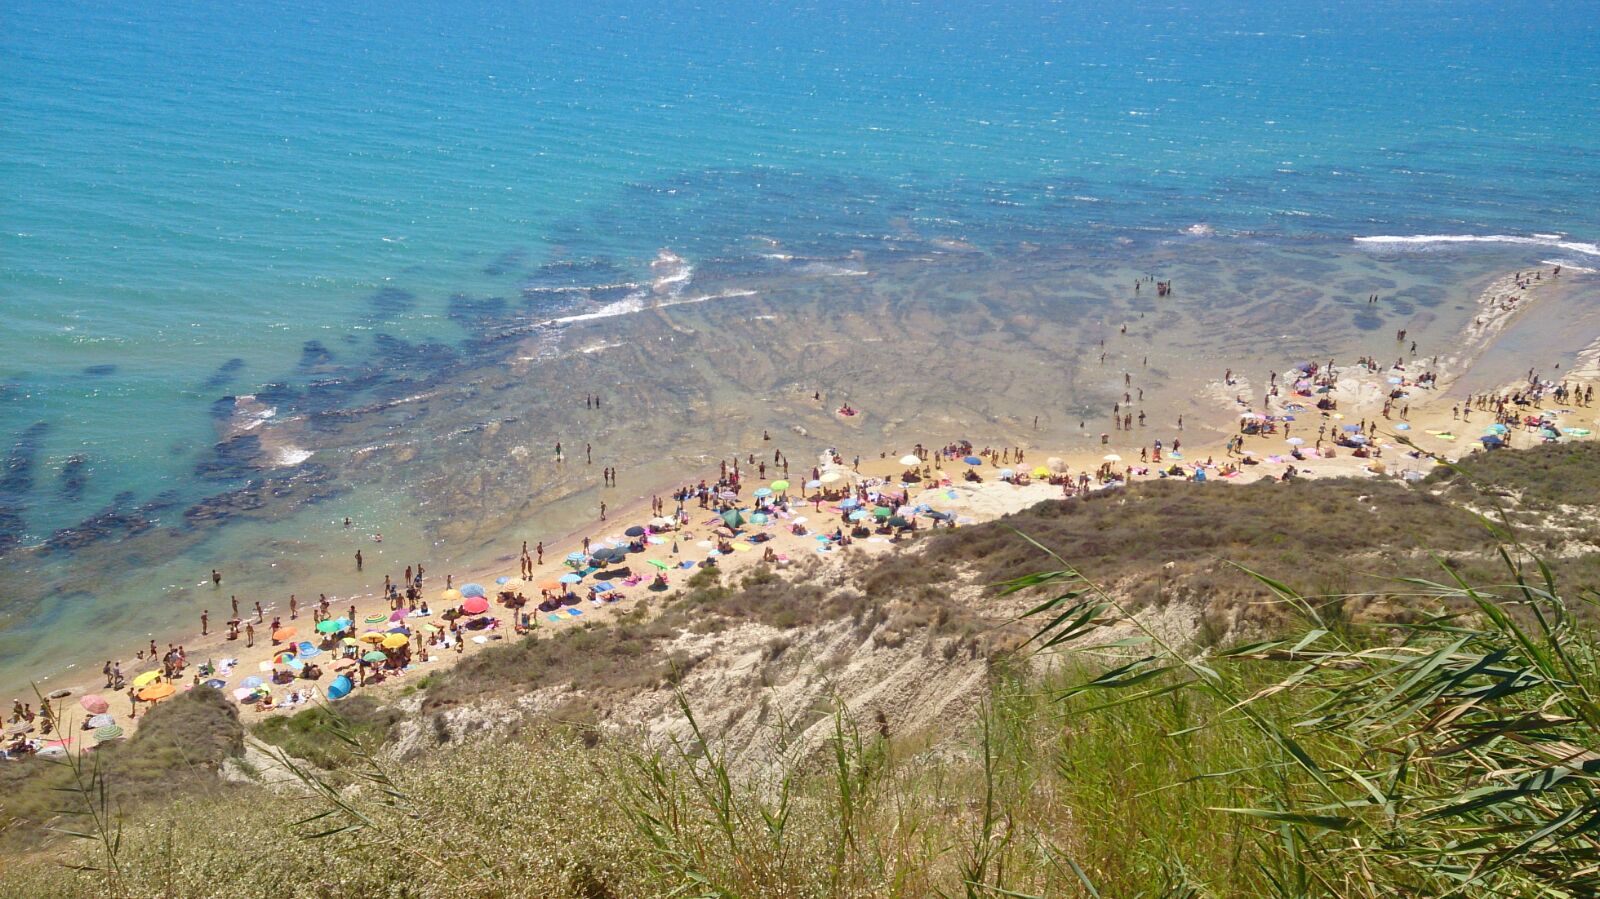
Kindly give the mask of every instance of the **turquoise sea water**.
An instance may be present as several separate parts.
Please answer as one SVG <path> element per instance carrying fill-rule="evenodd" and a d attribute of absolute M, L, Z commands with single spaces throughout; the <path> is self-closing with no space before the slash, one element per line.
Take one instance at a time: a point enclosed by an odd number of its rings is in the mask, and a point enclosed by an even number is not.
<path fill-rule="evenodd" d="M 509 533 L 551 534 L 576 518 L 544 511 L 588 488 L 533 464 L 463 494 L 451 491 L 497 449 L 460 443 L 462 436 L 519 427 L 534 459 L 571 427 L 552 398 L 601 386 L 625 395 L 640 371 L 664 385 L 691 365 L 670 352 L 641 354 L 629 367 L 580 354 L 541 375 L 518 368 L 555 351 L 549 320 L 632 310 L 657 300 L 756 294 L 777 319 L 833 292 L 858 304 L 915 290 L 935 304 L 942 286 L 983 276 L 1022 290 L 1048 270 L 1052 285 L 1142 271 L 1154 255 L 1178 264 L 1187 246 L 1236 274 L 1227 289 L 1247 292 L 1272 253 L 1310 285 L 1411 285 L 1421 305 L 1456 299 L 1494 268 L 1556 259 L 1600 269 L 1600 18 L 1588 2 L 823 4 L 67 4 L 14 0 L 0 14 L 0 524 L 0 684 L 193 617 L 208 598 L 195 586 L 215 564 L 246 594 L 360 590 L 361 582 L 310 580 L 360 540 L 333 523 L 350 513 L 398 560 L 491 557 Z M 748 414 L 732 381 L 672 405 L 645 392 L 631 413 L 686 459 L 708 417 Z M 649 332 L 618 314 L 584 348 L 639 344 Z M 1360 236 L 1513 236 L 1513 242 L 1357 242 Z"/>

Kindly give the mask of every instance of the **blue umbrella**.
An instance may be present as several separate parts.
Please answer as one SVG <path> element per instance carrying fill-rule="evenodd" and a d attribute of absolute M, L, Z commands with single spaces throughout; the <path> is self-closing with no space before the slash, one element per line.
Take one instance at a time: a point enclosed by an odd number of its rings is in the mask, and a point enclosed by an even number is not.
<path fill-rule="evenodd" d="M 402 625 L 388 629 L 387 633 L 396 634 L 403 634 L 409 636 L 411 632 L 407 627 Z"/>
<path fill-rule="evenodd" d="M 839 503 L 841 509 L 852 509 L 860 505 L 859 500 L 852 498 L 847 498 Z"/>
<path fill-rule="evenodd" d="M 303 642 L 298 646 L 297 655 L 302 659 L 306 659 L 315 657 L 321 654 L 321 650 L 309 642 Z"/>
<path fill-rule="evenodd" d="M 251 689 L 262 686 L 264 682 L 261 677 L 252 675 L 243 679 L 240 683 L 241 687 Z"/>
<path fill-rule="evenodd" d="M 348 695 L 353 688 L 353 683 L 346 675 L 339 675 L 331 681 L 327 689 L 326 694 L 328 699 L 333 700 L 339 699 Z"/>
<path fill-rule="evenodd" d="M 566 559 L 570 562 L 579 562 L 583 561 L 585 557 L 582 552 L 572 552 L 567 555 Z"/>
<path fill-rule="evenodd" d="M 1346 432 L 1357 432 L 1363 429 L 1358 425 L 1345 425 L 1341 428 Z"/>
<path fill-rule="evenodd" d="M 561 576 L 559 580 L 561 583 L 568 584 L 574 584 L 580 582 L 583 578 L 579 575 L 574 573 L 570 573 Z"/>
<path fill-rule="evenodd" d="M 967 464 L 972 465 L 979 465 L 983 464 L 983 460 L 979 457 L 975 456 L 966 456 L 963 461 Z"/>
<path fill-rule="evenodd" d="M 510 576 L 500 576 L 496 578 L 496 584 L 500 585 L 504 585 L 509 583 L 512 579 Z"/>
<path fill-rule="evenodd" d="M 469 583 L 462 586 L 460 590 L 463 597 L 486 597 L 486 590 L 482 585 L 475 583 Z"/>
<path fill-rule="evenodd" d="M 772 495 L 773 491 L 769 488 L 763 487 L 754 491 L 754 496 L 758 498 L 764 498 Z"/>
<path fill-rule="evenodd" d="M 646 532 L 644 527 L 635 525 L 628 528 L 624 531 L 625 536 L 636 537 L 644 536 Z"/>
<path fill-rule="evenodd" d="M 857 510 L 849 514 L 849 519 L 853 521 L 859 521 L 867 519 L 869 517 L 869 513 L 864 510 Z"/>

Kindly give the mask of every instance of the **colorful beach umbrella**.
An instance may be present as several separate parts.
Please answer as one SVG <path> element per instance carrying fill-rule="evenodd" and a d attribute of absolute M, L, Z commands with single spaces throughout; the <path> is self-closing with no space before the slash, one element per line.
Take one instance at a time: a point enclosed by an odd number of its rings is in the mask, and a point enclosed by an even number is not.
<path fill-rule="evenodd" d="M 497 585 L 503 586 L 509 583 L 513 580 L 510 576 L 498 576 L 495 581 Z"/>
<path fill-rule="evenodd" d="M 475 583 L 469 583 L 462 586 L 460 589 L 462 597 L 483 597 L 487 595 L 487 591 L 482 585 Z"/>
<path fill-rule="evenodd" d="M 654 559 L 648 560 L 649 564 L 662 570 L 667 570 L 671 567 L 660 560 Z"/>
<path fill-rule="evenodd" d="M 113 724 L 94 729 L 93 735 L 97 742 L 105 742 L 123 737 L 123 730 L 120 726 Z"/>
<path fill-rule="evenodd" d="M 142 688 L 158 680 L 161 675 L 160 671 L 148 671 L 138 675 L 132 679 L 131 684 L 134 688 Z"/>
<path fill-rule="evenodd" d="M 384 632 L 374 631 L 368 631 L 359 636 L 359 640 L 364 643 L 373 644 L 377 644 L 381 643 L 386 635 Z"/>
<path fill-rule="evenodd" d="M 962 460 L 967 464 L 976 466 L 977 465 L 983 465 L 983 459 L 977 456 L 968 456 Z"/>
<path fill-rule="evenodd" d="M 85 710 L 94 715 L 102 714 L 108 711 L 109 707 L 109 703 L 104 697 L 93 694 L 89 694 L 80 698 L 80 704 Z"/>
<path fill-rule="evenodd" d="M 384 637 L 381 644 L 384 648 L 393 649 L 401 648 L 407 645 L 409 641 L 405 635 L 397 634 L 389 634 Z"/>
<path fill-rule="evenodd" d="M 1050 470 L 1044 466 L 1037 466 L 1031 472 L 1032 476 L 1038 478 L 1047 478 L 1050 474 Z"/>
<path fill-rule="evenodd" d="M 388 616 L 382 613 L 375 613 L 365 617 L 363 620 L 366 625 L 378 625 L 387 622 Z"/>
<path fill-rule="evenodd" d="M 316 631 L 326 634 L 333 634 L 343 629 L 340 625 L 340 621 L 333 619 L 326 619 L 317 623 L 315 627 Z"/>
<path fill-rule="evenodd" d="M 780 492 L 788 490 L 790 487 L 790 481 L 783 479 L 776 480 L 771 483 L 771 489 Z"/>
<path fill-rule="evenodd" d="M 98 714 L 87 719 L 85 723 L 89 728 L 93 729 L 110 725 L 115 723 L 114 717 L 108 714 Z"/>
<path fill-rule="evenodd" d="M 463 596 L 460 590 L 452 588 L 441 591 L 440 598 L 442 601 L 451 603 L 459 601 Z"/>
<path fill-rule="evenodd" d="M 157 683 L 143 689 L 137 694 L 139 699 L 146 701 L 158 701 L 170 697 L 176 692 L 176 688 L 170 683 Z"/>
<path fill-rule="evenodd" d="M 865 510 L 861 509 L 857 509 L 849 514 L 849 520 L 854 521 L 861 521 L 865 520 L 869 517 L 869 513 Z"/>
<path fill-rule="evenodd" d="M 583 578 L 579 575 L 574 573 L 570 573 L 561 576 L 560 583 L 565 584 L 574 584 L 580 582 Z"/>
<path fill-rule="evenodd" d="M 298 633 L 295 627 L 282 627 L 272 632 L 272 640 L 280 642 L 287 641 L 293 638 Z"/>
<path fill-rule="evenodd" d="M 753 495 L 757 498 L 765 498 L 773 495 L 773 489 L 766 487 L 762 487 L 755 490 Z"/>
<path fill-rule="evenodd" d="M 880 519 L 886 519 L 890 517 L 892 513 L 889 508 L 880 506 L 875 508 L 872 513 L 875 518 Z"/>
<path fill-rule="evenodd" d="M 473 597 L 468 599 L 464 602 L 462 607 L 465 612 L 470 615 L 475 615 L 482 614 L 489 610 L 489 603 L 484 597 Z"/>
<path fill-rule="evenodd" d="M 374 650 L 366 653 L 362 656 L 362 660 L 371 663 L 378 663 L 386 661 L 388 657 L 381 651 Z"/>

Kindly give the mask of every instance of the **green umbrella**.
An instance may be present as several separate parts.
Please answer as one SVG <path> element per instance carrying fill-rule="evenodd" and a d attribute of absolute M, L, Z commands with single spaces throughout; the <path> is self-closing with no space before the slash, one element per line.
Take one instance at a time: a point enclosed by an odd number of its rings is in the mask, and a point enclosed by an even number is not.
<path fill-rule="evenodd" d="M 662 570 L 667 570 L 670 566 L 659 560 L 655 559 L 650 559 L 648 563 Z"/>
<path fill-rule="evenodd" d="M 96 729 L 93 734 L 97 742 L 103 742 L 119 738 L 123 735 L 123 730 L 119 725 L 112 724 Z"/>
<path fill-rule="evenodd" d="M 888 524 L 890 527 L 901 528 L 909 527 L 909 523 L 903 516 L 895 516 L 889 519 Z"/>
<path fill-rule="evenodd" d="M 388 657 L 385 653 L 378 651 L 369 651 L 361 657 L 364 661 L 373 663 L 386 661 Z"/>
<path fill-rule="evenodd" d="M 778 480 L 771 483 L 771 488 L 775 491 L 786 491 L 791 486 L 788 480 Z"/>
<path fill-rule="evenodd" d="M 343 629 L 340 625 L 340 622 L 334 619 L 326 619 L 316 624 L 316 631 L 323 633 L 335 633 Z"/>
<path fill-rule="evenodd" d="M 737 509 L 732 509 L 723 513 L 721 517 L 725 524 L 730 528 L 739 528 L 743 523 L 743 519 Z"/>
<path fill-rule="evenodd" d="M 874 509 L 873 515 L 878 519 L 885 519 L 889 518 L 891 514 L 891 510 L 885 507 L 878 507 Z"/>

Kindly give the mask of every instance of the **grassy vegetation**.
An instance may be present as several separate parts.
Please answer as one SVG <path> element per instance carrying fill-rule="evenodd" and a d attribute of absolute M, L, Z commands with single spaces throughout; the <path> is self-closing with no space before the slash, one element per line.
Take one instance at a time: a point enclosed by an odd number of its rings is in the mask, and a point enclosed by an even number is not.
<path fill-rule="evenodd" d="M 1547 511 L 1562 505 L 1600 506 L 1600 442 L 1548 444 L 1516 452 L 1502 451 L 1470 454 L 1455 468 L 1439 467 L 1426 480 L 1426 485 L 1445 488 L 1453 497 L 1471 498 L 1481 491 L 1516 495 L 1519 506 L 1530 511 Z"/>
<path fill-rule="evenodd" d="M 150 709 L 131 739 L 97 746 L 93 753 L 108 787 L 110 803 L 128 812 L 150 804 L 162 804 L 176 796 L 191 792 L 208 792 L 223 788 L 217 773 L 226 757 L 237 756 L 243 749 L 243 731 L 235 706 L 217 691 L 198 686 Z M 81 798 L 70 792 L 76 772 L 58 759 L 35 758 L 0 765 L 0 846 L 31 845 L 44 835 L 44 827 L 79 827 L 85 812 Z M 94 744 L 86 733 L 78 733 L 74 740 Z"/>
<path fill-rule="evenodd" d="M 294 757 L 326 770 L 339 770 L 360 758 L 355 749 L 345 742 L 331 737 L 329 727 L 336 714 L 328 706 L 313 706 L 291 715 L 267 717 L 250 728 L 252 735 Z M 349 697 L 338 705 L 337 715 L 348 732 L 368 747 L 381 744 L 400 715 L 398 711 L 381 705 L 369 695 L 362 694 Z"/>

